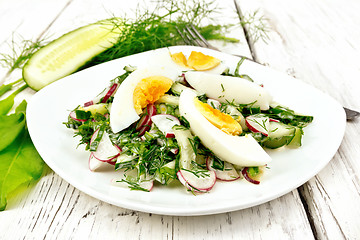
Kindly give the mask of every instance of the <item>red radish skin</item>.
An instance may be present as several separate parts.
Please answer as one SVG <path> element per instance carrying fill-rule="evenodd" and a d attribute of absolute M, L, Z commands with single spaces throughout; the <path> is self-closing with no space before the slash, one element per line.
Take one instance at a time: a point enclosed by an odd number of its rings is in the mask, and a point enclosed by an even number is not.
<path fill-rule="evenodd" d="M 120 155 L 121 151 L 118 146 L 114 145 L 111 141 L 108 134 L 105 131 L 104 133 L 95 152 L 92 152 L 93 156 L 93 157 L 102 162 L 110 162 L 114 160 Z M 90 141 L 90 145 L 96 138 L 99 130 L 97 129 L 92 136 Z"/>
<path fill-rule="evenodd" d="M 85 103 L 84 102 L 84 107 L 86 107 L 90 106 L 94 104 L 95 103 L 91 100 L 92 101 L 89 101 Z"/>
<path fill-rule="evenodd" d="M 272 122 L 281 122 L 279 120 L 271 118 L 269 118 L 269 121 Z"/>
<path fill-rule="evenodd" d="M 139 136 L 143 136 L 145 133 L 146 132 L 150 129 L 150 126 L 148 125 L 144 126 L 139 130 Z"/>
<path fill-rule="evenodd" d="M 252 115 L 249 116 L 245 118 L 245 123 L 249 130 L 255 133 L 261 133 L 265 136 L 268 136 L 268 131 L 269 125 L 268 127 L 269 119 L 268 117 L 260 117 Z M 259 124 L 260 123 L 262 124 Z"/>
<path fill-rule="evenodd" d="M 179 153 L 179 149 L 177 148 L 173 148 L 169 150 L 174 154 L 178 154 Z"/>
<path fill-rule="evenodd" d="M 136 125 L 136 131 L 140 132 L 139 133 L 139 136 L 142 136 L 147 130 L 148 132 L 150 128 L 152 123 L 151 117 L 155 115 L 156 115 L 156 109 L 155 105 L 151 104 L 148 104 L 146 110 L 147 114 L 142 116 L 142 117 Z"/>
<path fill-rule="evenodd" d="M 153 188 L 154 185 L 153 180 L 149 180 L 151 181 L 148 181 L 140 183 L 140 187 L 141 187 L 149 191 L 150 192 Z"/>
<path fill-rule="evenodd" d="M 165 137 L 168 138 L 175 138 L 175 134 L 173 133 L 168 133 L 170 132 L 166 133 Z"/>
<path fill-rule="evenodd" d="M 77 120 L 75 111 L 71 111 L 69 115 L 73 120 L 81 122 L 85 122 L 88 120 L 84 119 L 78 119 Z"/>
<path fill-rule="evenodd" d="M 107 163 L 102 161 L 100 161 L 94 157 L 93 153 L 90 153 L 88 164 L 90 171 L 95 172 L 95 171 L 109 166 L 109 163 L 112 165 L 114 164 L 115 166 L 115 162 L 113 163 L 111 162 Z"/>
<path fill-rule="evenodd" d="M 101 102 L 102 103 L 106 103 L 109 98 L 114 94 L 119 85 L 120 84 L 114 83 L 107 92 L 103 98 Z"/>
<path fill-rule="evenodd" d="M 143 115 L 138 122 L 135 128 L 136 131 L 140 131 L 144 126 L 148 124 L 150 118 L 149 115 Z"/>
<path fill-rule="evenodd" d="M 260 181 L 253 179 L 249 176 L 248 171 L 247 172 L 248 168 L 246 167 L 242 170 L 242 174 L 247 181 L 249 181 L 249 182 L 257 185 L 260 184 Z"/>
<path fill-rule="evenodd" d="M 216 182 L 216 173 L 213 171 L 209 171 L 207 172 L 211 175 L 207 177 L 198 177 L 196 176 L 192 173 L 188 171 L 184 170 L 179 170 L 177 173 L 178 178 L 181 183 L 189 190 L 196 192 L 202 193 L 210 191 L 214 186 Z"/>
<path fill-rule="evenodd" d="M 156 115 L 157 110 L 154 104 L 151 104 L 147 105 L 147 111 L 150 117 L 154 115 Z"/>
<path fill-rule="evenodd" d="M 236 170 L 233 166 L 233 165 L 226 162 L 224 163 L 225 165 L 225 169 L 232 169 L 223 171 L 216 169 L 212 168 L 213 160 L 211 157 L 207 157 L 206 159 L 206 163 L 207 169 L 215 172 L 216 174 L 217 179 L 221 180 L 222 181 L 234 181 L 240 178 L 240 176 Z"/>
<path fill-rule="evenodd" d="M 102 159 L 98 158 L 95 154 L 93 154 L 94 158 L 95 158 L 99 161 L 107 163 L 110 163 L 116 159 L 120 154 L 121 153 L 114 155 L 114 156 L 107 159 Z"/>

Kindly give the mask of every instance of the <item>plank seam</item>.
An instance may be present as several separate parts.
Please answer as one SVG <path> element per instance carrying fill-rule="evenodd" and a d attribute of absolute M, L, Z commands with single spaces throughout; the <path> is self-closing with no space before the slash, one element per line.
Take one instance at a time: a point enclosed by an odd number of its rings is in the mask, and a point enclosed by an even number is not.
<path fill-rule="evenodd" d="M 307 202 L 306 197 L 304 192 L 308 190 L 304 188 L 306 188 L 305 185 L 306 187 L 305 183 L 304 185 L 300 186 L 298 190 L 299 196 L 308 220 L 310 226 L 313 233 L 314 239 L 318 239 L 317 235 L 317 231 L 315 226 L 315 222 L 313 217 L 311 215 L 308 203 Z"/>

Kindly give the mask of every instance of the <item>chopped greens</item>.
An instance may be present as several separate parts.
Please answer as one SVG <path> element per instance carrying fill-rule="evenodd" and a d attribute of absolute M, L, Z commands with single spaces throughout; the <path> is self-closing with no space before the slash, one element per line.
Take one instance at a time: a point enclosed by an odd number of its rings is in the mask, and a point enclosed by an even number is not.
<path fill-rule="evenodd" d="M 244 178 L 257 185 L 263 172 L 263 166 L 244 167 L 236 166 L 224 161 L 203 145 L 199 137 L 194 135 L 186 118 L 179 115 L 179 95 L 182 90 L 191 87 L 185 80 L 183 83 L 175 82 L 168 92 L 156 102 L 147 106 L 136 122 L 121 131 L 115 133 L 110 129 L 108 113 L 100 114 L 82 110 L 81 105 L 73 110 L 75 116 L 69 115 L 68 122 L 64 123 L 67 127 L 75 130 L 75 136 L 81 136 L 80 144 L 85 144 L 87 150 L 96 153 L 104 134 L 108 134 L 113 148 L 118 148 L 120 152 L 119 156 L 106 162 L 114 165 L 114 170 L 119 172 L 119 178 L 116 183 L 125 185 L 132 190 L 151 191 L 154 182 L 164 185 L 168 185 L 175 180 L 179 180 L 190 192 L 207 192 L 211 188 L 206 181 L 211 181 L 214 176 L 210 169 L 224 173 L 231 172 L 227 179 L 234 180 L 245 174 Z M 233 101 L 223 101 L 218 108 L 222 113 L 226 113 L 241 124 L 244 119 L 246 124 L 243 123 L 241 136 L 250 135 L 263 147 L 276 148 L 288 145 L 293 148 L 301 146 L 302 129 L 313 120 L 313 116 L 305 116 L 297 114 L 292 110 L 282 106 L 271 106 L 266 112 L 255 106 L 256 101 L 248 104 L 238 104 Z M 150 121 L 151 117 L 158 114 L 166 114 L 164 119 L 170 122 L 177 118 L 180 124 L 172 127 L 173 133 L 169 135 L 159 130 L 158 126 Z M 122 83 L 132 71 L 126 71 L 126 73 L 111 81 L 110 86 L 116 82 Z M 238 73 L 243 59 L 238 62 L 234 75 L 228 72 L 227 75 L 244 78 L 244 74 Z M 107 95 L 107 91 L 102 91 L 98 96 L 96 101 L 91 101 L 93 105 L 102 103 L 102 96 Z M 252 123 L 263 130 L 259 132 L 246 126 Z M 196 97 L 203 102 L 208 102 L 208 97 L 204 94 Z M 105 104 L 111 105 L 113 100 L 111 96 Z M 221 90 L 225 91 L 225 87 L 221 84 Z M 200 182 L 198 184 L 192 185 L 193 182 Z M 150 109 L 156 109 L 153 113 Z"/>

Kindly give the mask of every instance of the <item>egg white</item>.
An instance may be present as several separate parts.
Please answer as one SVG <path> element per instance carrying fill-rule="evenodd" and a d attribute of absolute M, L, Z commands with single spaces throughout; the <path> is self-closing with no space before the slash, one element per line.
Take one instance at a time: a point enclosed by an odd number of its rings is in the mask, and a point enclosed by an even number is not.
<path fill-rule="evenodd" d="M 253 107 L 260 107 L 261 110 L 268 110 L 269 106 L 272 102 L 272 97 L 268 91 L 264 88 L 257 84 L 248 80 L 241 78 L 229 76 L 218 75 L 202 72 L 186 72 L 185 75 L 186 81 L 194 88 L 198 91 L 203 92 L 210 98 L 215 99 L 221 102 L 233 102 L 240 104 L 247 104 L 254 103 Z"/>
<path fill-rule="evenodd" d="M 170 67 L 154 67 L 150 67 L 140 68 L 131 73 L 122 83 L 119 87 L 117 91 L 114 96 L 113 102 L 110 111 L 110 126 L 113 132 L 116 133 L 123 130 L 128 127 L 133 123 L 139 120 L 139 116 L 136 111 L 134 107 L 134 103 L 133 98 L 134 91 L 138 83 L 143 79 L 152 76 L 163 76 L 168 78 L 175 82 L 178 77 L 178 72 Z"/>
<path fill-rule="evenodd" d="M 251 135 L 239 136 L 234 136 L 226 134 L 211 123 L 198 111 L 194 103 L 196 95 L 193 91 L 184 90 L 180 95 L 179 106 L 180 115 L 184 117 L 189 123 L 192 132 L 200 138 L 201 142 L 222 160 L 233 164 L 246 167 L 247 166 L 263 166 L 271 161 L 270 157 Z"/>

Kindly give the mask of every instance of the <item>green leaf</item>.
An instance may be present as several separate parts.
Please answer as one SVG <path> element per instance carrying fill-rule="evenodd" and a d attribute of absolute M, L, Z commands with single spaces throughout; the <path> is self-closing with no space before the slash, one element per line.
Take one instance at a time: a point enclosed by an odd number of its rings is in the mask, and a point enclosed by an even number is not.
<path fill-rule="evenodd" d="M 17 137 L 22 131 L 25 127 L 25 114 L 22 112 L 18 112 L 20 113 L 16 113 L 6 116 L 8 115 L 1 116 L 0 114 L 0 137 L 1 135 L 0 142 L 0 151 L 2 151 L 10 145 Z"/>
<path fill-rule="evenodd" d="M 14 104 L 14 101 L 15 95 L 12 94 L 10 95 L 6 98 L 0 101 L 0 116 L 3 115 L 5 115 L 10 111 Z"/>
<path fill-rule="evenodd" d="M 7 147 L 5 151 L 0 151 L 0 211 L 5 210 L 7 203 L 7 198 L 8 194 L 12 192 L 22 185 L 38 179 L 41 177 L 44 167 L 44 163 L 40 156 L 36 150 L 32 142 L 28 132 L 26 128 L 24 127 L 18 137 Z"/>
<path fill-rule="evenodd" d="M 13 89 L 14 85 L 18 84 L 20 82 L 24 80 L 22 79 L 20 79 L 18 80 L 8 84 L 4 84 L 0 86 L 0 98 L 3 95 L 7 92 Z"/>
<path fill-rule="evenodd" d="M 27 103 L 26 100 L 24 100 L 16 107 L 15 112 L 16 113 L 21 113 L 25 114 L 26 112 Z"/>
<path fill-rule="evenodd" d="M 14 104 L 14 102 L 15 96 L 26 88 L 27 88 L 27 85 L 23 85 L 23 86 L 19 88 L 6 98 L 0 101 L 0 116 L 2 115 L 6 115 L 10 111 Z"/>
<path fill-rule="evenodd" d="M 3 84 L 5 85 L 0 86 L 0 96 L 1 96 L 12 89 L 12 84 L 6 84 L 8 85 Z"/>

